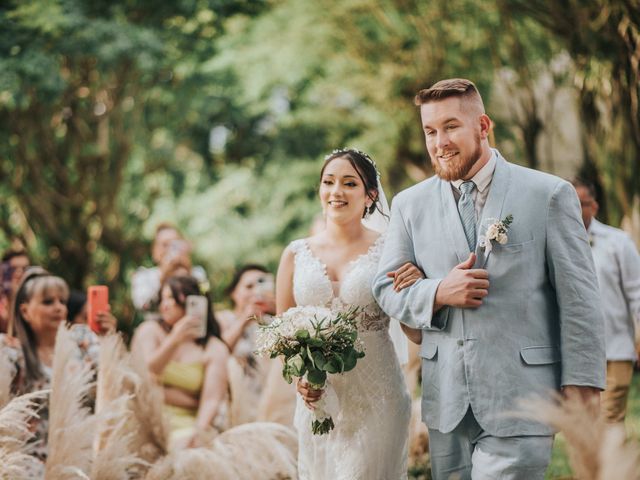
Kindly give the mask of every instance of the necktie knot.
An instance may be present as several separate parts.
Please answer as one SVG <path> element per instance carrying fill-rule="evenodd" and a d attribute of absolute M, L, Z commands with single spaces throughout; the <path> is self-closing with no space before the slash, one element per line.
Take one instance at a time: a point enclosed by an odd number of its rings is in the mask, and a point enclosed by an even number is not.
<path fill-rule="evenodd" d="M 475 186 L 474 182 L 470 181 L 465 181 L 467 182 L 463 182 L 460 186 L 460 190 L 462 194 L 467 195 L 471 194 L 474 190 Z"/>

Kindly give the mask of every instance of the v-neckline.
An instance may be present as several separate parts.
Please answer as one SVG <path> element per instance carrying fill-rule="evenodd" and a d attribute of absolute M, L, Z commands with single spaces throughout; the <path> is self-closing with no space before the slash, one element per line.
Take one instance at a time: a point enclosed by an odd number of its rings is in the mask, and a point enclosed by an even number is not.
<path fill-rule="evenodd" d="M 328 273 L 328 269 L 326 263 L 318 256 L 314 253 L 310 247 L 307 239 L 303 239 L 303 244 L 309 256 L 317 262 L 322 267 L 323 277 L 330 283 L 333 298 L 338 298 L 341 296 L 341 292 L 344 281 L 353 270 L 355 265 L 364 258 L 370 255 L 381 239 L 383 235 L 379 235 L 373 243 L 368 248 L 366 252 L 360 254 L 348 261 L 341 280 L 332 280 Z M 337 284 L 337 289 L 334 288 L 334 284 Z"/>

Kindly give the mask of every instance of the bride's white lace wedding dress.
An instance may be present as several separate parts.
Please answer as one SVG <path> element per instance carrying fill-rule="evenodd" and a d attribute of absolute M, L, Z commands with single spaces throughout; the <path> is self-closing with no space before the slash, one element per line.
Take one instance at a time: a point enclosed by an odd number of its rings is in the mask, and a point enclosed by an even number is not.
<path fill-rule="evenodd" d="M 360 359 L 354 369 L 346 373 L 327 376 L 336 393 L 339 401 L 339 414 L 332 416 L 336 427 L 327 435 L 313 435 L 311 431 L 312 415 L 298 394 L 294 423 L 299 433 L 299 477 L 303 480 L 397 480 L 407 478 L 407 455 L 408 425 L 410 417 L 410 399 L 396 355 L 388 333 L 389 318 L 376 303 L 371 291 L 371 284 L 376 271 L 383 241 L 380 237 L 365 254 L 358 257 L 349 264 L 341 284 L 334 284 L 327 275 L 326 266 L 310 250 L 306 240 L 296 240 L 289 245 L 295 255 L 293 283 L 294 298 L 298 306 L 324 306 L 343 311 L 354 305 L 361 308 L 359 323 L 359 337 L 364 343 L 365 357 Z"/>

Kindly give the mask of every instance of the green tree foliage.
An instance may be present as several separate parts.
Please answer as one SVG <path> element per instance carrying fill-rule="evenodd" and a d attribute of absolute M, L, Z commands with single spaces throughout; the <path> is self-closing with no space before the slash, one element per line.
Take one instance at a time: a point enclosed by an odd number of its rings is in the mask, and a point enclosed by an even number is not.
<path fill-rule="evenodd" d="M 202 126 L 232 110 L 222 85 L 224 79 L 200 68 L 215 52 L 215 39 L 221 35 L 225 17 L 241 12 L 256 12 L 263 2 L 217 0 L 172 2 L 59 0 L 55 1 L 33 0 L 6 3 L 0 9 L 0 152 L 1 195 L 9 200 L 0 206 L 0 223 L 7 237 L 20 236 L 35 256 L 36 261 L 63 275 L 76 288 L 88 280 L 124 285 L 125 266 L 142 259 L 148 247 L 139 233 L 154 198 L 181 192 L 184 182 L 184 163 L 193 165 L 194 152 L 207 150 L 202 141 Z M 200 156 L 200 167 L 205 178 L 211 178 L 210 157 Z"/>
<path fill-rule="evenodd" d="M 584 134 L 585 157 L 581 174 L 600 186 L 609 205 L 609 214 L 614 223 L 618 223 L 623 215 L 629 213 L 635 196 L 640 194 L 640 54 L 640 4 L 633 0 L 598 0 L 586 2 L 574 0 L 560 2 L 543 0 L 504 0 L 505 4 L 512 7 L 518 16 L 532 19 L 557 39 L 570 54 L 575 64 L 574 84 L 578 90 Z"/>

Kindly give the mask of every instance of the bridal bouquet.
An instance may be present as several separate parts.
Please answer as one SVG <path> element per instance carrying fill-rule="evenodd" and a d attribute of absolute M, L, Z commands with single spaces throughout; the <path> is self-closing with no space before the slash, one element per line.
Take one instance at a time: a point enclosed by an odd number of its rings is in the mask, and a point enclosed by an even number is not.
<path fill-rule="evenodd" d="M 328 374 L 342 373 L 352 370 L 364 353 L 358 340 L 356 320 L 358 309 L 354 308 L 343 312 L 338 312 L 322 307 L 307 306 L 290 308 L 268 325 L 260 327 L 257 336 L 257 349 L 256 353 L 274 358 L 279 356 L 283 357 L 283 377 L 290 384 L 294 377 L 305 377 L 313 389 L 321 389 L 325 387 Z M 331 403 L 337 404 L 337 398 L 332 390 L 328 389 L 316 405 L 312 427 L 313 434 L 326 434 L 335 427 L 329 410 L 333 410 Z"/>

